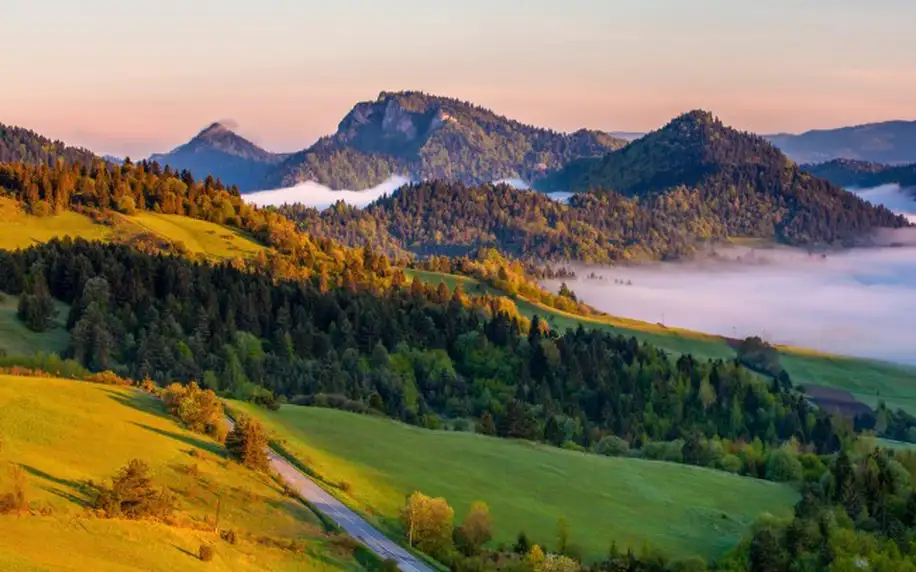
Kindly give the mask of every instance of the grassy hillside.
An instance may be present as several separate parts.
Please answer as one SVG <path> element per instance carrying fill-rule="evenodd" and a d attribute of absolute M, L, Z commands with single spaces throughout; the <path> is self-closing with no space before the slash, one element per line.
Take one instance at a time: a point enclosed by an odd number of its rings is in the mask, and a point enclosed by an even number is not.
<path fill-rule="evenodd" d="M 590 560 L 604 556 L 613 539 L 620 545 L 639 548 L 644 540 L 676 556 L 692 555 L 719 556 L 736 543 L 749 524 L 765 510 L 788 515 L 798 495 L 789 487 L 684 465 L 591 455 L 466 433 L 429 431 L 377 418 L 324 409 L 285 406 L 274 412 L 235 402 L 231 407 L 259 417 L 291 453 L 331 483 L 348 482 L 351 492 L 331 491 L 390 531 L 407 494 L 416 489 L 435 496 L 444 496 L 456 510 L 456 521 L 464 516 L 473 500 L 484 500 L 491 507 L 496 541 L 511 543 L 521 529 L 535 542 L 555 545 L 555 520 L 564 515 L 570 522 L 572 539 Z"/>
<path fill-rule="evenodd" d="M 837 356 L 793 347 L 780 347 L 781 363 L 796 384 L 825 386 L 848 391 L 857 399 L 874 407 L 881 398 L 892 407 L 902 407 L 916 414 L 916 369 L 878 361 Z M 586 327 L 603 329 L 651 343 L 676 354 L 689 353 L 699 357 L 714 359 L 729 359 L 735 356 L 725 337 L 610 316 L 582 317 L 524 300 L 516 300 L 519 311 L 529 317 L 536 314 L 546 319 L 552 326 L 561 330 L 578 327 L 579 323 Z M 436 284 L 444 281 L 452 290 L 460 282 L 465 292 L 474 292 L 479 288 L 495 294 L 501 293 L 471 278 L 426 271 L 409 270 L 408 274 L 425 282 Z"/>
<path fill-rule="evenodd" d="M 20 464 L 29 478 L 29 499 L 34 507 L 45 507 L 49 515 L 0 516 L 0 570 L 174 570 L 178 569 L 251 570 L 333 569 L 352 567 L 351 560 L 335 557 L 315 515 L 296 501 L 285 496 L 276 484 L 224 458 L 222 447 L 202 436 L 185 431 L 164 413 L 159 400 L 134 390 L 65 380 L 0 376 L 0 468 L 5 479 L 8 464 Z M 168 526 L 158 523 L 90 518 L 86 512 L 91 496 L 86 481 L 106 482 L 133 457 L 149 463 L 156 483 L 168 485 L 178 497 L 183 526 Z M 235 546 L 217 539 L 217 535 L 201 526 L 204 519 L 215 517 L 218 498 L 221 502 L 220 529 L 235 529 L 241 538 Z M 215 544 L 218 557 L 208 565 L 195 558 L 198 548 L 204 542 Z M 298 540 L 306 548 L 297 552 L 269 546 L 270 541 L 257 539 Z"/>
<path fill-rule="evenodd" d="M 19 203 L 7 198 L 0 198 L 0 223 L 8 230 L 0 235 L 0 249 L 18 249 L 66 236 L 79 237 L 87 240 L 118 241 L 128 240 L 144 233 L 149 233 L 172 242 L 183 244 L 189 254 L 218 259 L 253 256 L 265 248 L 237 230 L 209 222 L 182 216 L 144 212 L 131 216 L 116 215 L 114 226 L 99 225 L 85 215 L 70 211 L 46 217 L 36 217 L 23 212 Z"/>

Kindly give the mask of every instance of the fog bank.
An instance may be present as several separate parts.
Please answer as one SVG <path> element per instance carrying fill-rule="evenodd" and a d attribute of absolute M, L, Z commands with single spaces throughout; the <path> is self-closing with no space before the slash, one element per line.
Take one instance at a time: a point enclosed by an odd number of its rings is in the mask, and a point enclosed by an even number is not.
<path fill-rule="evenodd" d="M 899 247 L 853 249 L 824 256 L 790 248 L 750 249 L 744 248 L 721 249 L 713 256 L 690 262 L 607 268 L 576 267 L 578 278 L 567 283 L 583 301 L 609 314 L 733 337 L 759 335 L 773 343 L 788 344 L 840 354 L 916 364 L 916 228 L 882 232 L 882 243 L 904 245 Z M 916 224 L 916 202 L 910 192 L 894 184 L 868 189 L 849 189 L 864 199 L 902 213 Z M 560 282 L 544 283 L 549 288 L 557 291 Z M 586 278 L 593 272 L 597 279 Z"/>
<path fill-rule="evenodd" d="M 256 192 L 244 195 L 244 199 L 259 206 L 278 206 L 284 204 L 299 203 L 322 210 L 339 201 L 361 208 L 366 206 L 385 195 L 390 195 L 393 191 L 410 182 L 408 178 L 396 175 L 391 177 L 379 185 L 369 189 L 356 191 L 350 190 L 334 190 L 324 185 L 311 181 L 304 182 L 292 187 Z"/>

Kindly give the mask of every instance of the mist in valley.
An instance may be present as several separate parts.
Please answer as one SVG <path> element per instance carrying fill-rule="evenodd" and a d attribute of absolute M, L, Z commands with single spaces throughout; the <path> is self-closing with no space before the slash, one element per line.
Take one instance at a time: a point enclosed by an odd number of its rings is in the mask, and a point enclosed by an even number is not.
<path fill-rule="evenodd" d="M 299 203 L 322 210 L 341 200 L 351 206 L 361 208 L 365 207 L 386 195 L 390 195 L 394 191 L 411 181 L 406 177 L 395 175 L 378 185 L 367 190 L 335 190 L 311 180 L 291 187 L 256 192 L 245 195 L 245 200 L 259 206 L 279 206 L 285 204 Z"/>
<path fill-rule="evenodd" d="M 734 337 L 760 335 L 772 343 L 788 344 L 847 355 L 916 364 L 916 228 L 881 233 L 882 243 L 902 246 L 861 248 L 823 255 L 790 248 L 720 248 L 691 262 L 611 267 L 575 267 L 577 278 L 566 282 L 581 300 L 609 314 Z M 896 184 L 855 191 L 866 200 L 884 205 L 916 222 L 916 201 Z M 547 281 L 544 285 L 556 292 L 560 281 Z"/>

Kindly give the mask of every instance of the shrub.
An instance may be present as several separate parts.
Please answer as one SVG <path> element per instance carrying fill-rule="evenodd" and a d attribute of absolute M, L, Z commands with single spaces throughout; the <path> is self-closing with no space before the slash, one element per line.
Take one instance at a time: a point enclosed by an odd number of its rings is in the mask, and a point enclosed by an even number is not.
<path fill-rule="evenodd" d="M 602 438 L 597 444 L 595 448 L 596 453 L 607 456 L 624 456 L 629 453 L 630 445 L 625 439 L 613 435 L 609 435 Z"/>
<path fill-rule="evenodd" d="M 136 519 L 147 518 L 164 519 L 171 515 L 174 510 L 174 497 L 167 487 L 158 488 L 153 485 L 148 465 L 139 459 L 132 459 L 113 480 L 112 489 L 101 489 L 94 506 L 104 511 L 109 518 L 119 518 Z"/>
<path fill-rule="evenodd" d="M 131 196 L 127 195 L 120 196 L 116 200 L 116 208 L 119 212 L 124 214 L 131 215 L 136 212 L 136 204 L 134 200 Z"/>
<path fill-rule="evenodd" d="M 231 545 L 235 545 L 238 541 L 236 532 L 232 528 L 221 532 L 221 538 Z"/>
<path fill-rule="evenodd" d="M 132 386 L 133 382 L 130 380 L 122 378 L 110 370 L 106 370 L 106 371 L 90 375 L 86 379 L 86 381 L 107 385 Z"/>
<path fill-rule="evenodd" d="M 178 383 L 173 383 L 166 388 L 163 394 L 163 399 L 169 413 L 177 417 L 192 431 L 209 435 L 219 442 L 224 442 L 226 435 L 226 430 L 223 420 L 223 407 L 213 390 L 202 390 L 194 381 L 185 386 Z"/>
<path fill-rule="evenodd" d="M 18 465 L 11 465 L 8 472 L 9 478 L 9 491 L 0 496 L 0 514 L 14 512 L 20 512 L 28 509 L 28 480 L 25 471 L 22 466 Z"/>
<path fill-rule="evenodd" d="M 44 200 L 40 200 L 32 204 L 30 210 L 32 215 L 38 217 L 44 217 L 49 216 L 53 214 L 54 210 L 50 203 Z"/>
<path fill-rule="evenodd" d="M 791 451 L 784 447 L 771 451 L 767 458 L 766 465 L 766 476 L 767 480 L 779 482 L 793 482 L 801 480 L 803 473 L 803 467 L 801 463 Z"/>
<path fill-rule="evenodd" d="M 199 549 L 199 560 L 206 562 L 212 561 L 215 555 L 215 550 L 211 545 L 207 544 L 202 544 Z"/>
<path fill-rule="evenodd" d="M 345 493 L 350 494 L 353 490 L 353 486 L 351 482 L 343 480 L 338 483 L 338 488 Z"/>

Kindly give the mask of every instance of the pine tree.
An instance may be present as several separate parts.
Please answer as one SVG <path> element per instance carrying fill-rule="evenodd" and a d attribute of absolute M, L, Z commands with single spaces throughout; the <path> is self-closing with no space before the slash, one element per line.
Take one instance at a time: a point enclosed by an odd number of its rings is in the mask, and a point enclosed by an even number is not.
<path fill-rule="evenodd" d="M 37 332 L 43 332 L 51 327 L 53 318 L 58 314 L 54 305 L 44 273 L 44 266 L 36 261 L 32 266 L 26 280 L 26 287 L 20 298 L 18 308 L 18 317 L 30 329 Z"/>
<path fill-rule="evenodd" d="M 263 426 L 257 421 L 246 416 L 240 416 L 232 430 L 226 438 L 225 445 L 231 456 L 240 463 L 253 470 L 262 471 L 267 471 L 269 467 L 269 462 L 267 454 L 268 442 Z"/>

